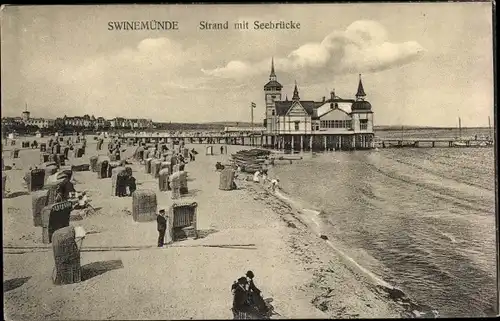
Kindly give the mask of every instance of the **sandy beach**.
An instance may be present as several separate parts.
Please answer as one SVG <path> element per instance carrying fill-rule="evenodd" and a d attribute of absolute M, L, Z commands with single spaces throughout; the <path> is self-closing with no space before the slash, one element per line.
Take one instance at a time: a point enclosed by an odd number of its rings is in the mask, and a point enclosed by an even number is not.
<path fill-rule="evenodd" d="M 39 149 L 22 149 L 18 159 L 11 159 L 9 148 L 5 148 L 3 155 L 5 165 L 16 163 L 16 169 L 7 170 L 7 186 L 12 196 L 3 200 L 4 288 L 4 319 L 10 320 L 73 319 L 232 319 L 230 284 L 250 269 L 256 274 L 256 285 L 262 290 L 264 298 L 273 298 L 272 304 L 278 315 L 273 318 L 392 318 L 400 316 L 402 309 L 361 274 L 348 267 L 329 245 L 299 219 L 295 209 L 269 193 L 259 184 L 237 180 L 238 190 L 228 191 L 219 190 L 219 175 L 214 166 L 217 161 L 227 163 L 231 153 L 243 147 L 229 146 L 227 155 L 219 155 L 219 145 L 213 145 L 216 156 L 205 155 L 206 145 L 187 144 L 187 148 L 195 148 L 199 153 L 195 161 L 187 164 L 189 195 L 180 201 L 197 203 L 198 222 L 201 238 L 174 243 L 163 248 L 156 248 L 157 237 L 156 222 L 137 223 L 132 220 L 132 197 L 111 197 L 111 179 L 97 179 L 97 174 L 92 172 L 74 172 L 75 189 L 88 192 L 96 212 L 80 221 L 71 221 L 73 226 L 83 226 L 88 233 L 83 243 L 81 258 L 84 280 L 77 284 L 58 286 L 52 284 L 51 277 L 54 266 L 52 248 L 42 244 L 42 228 L 33 226 L 31 196 L 22 185 L 22 178 L 28 167 L 39 163 Z M 144 172 L 144 166 L 134 162 L 131 166 L 139 188 L 157 191 L 158 207 L 168 209 L 173 202 L 170 192 L 159 192 L 157 179 Z M 95 141 L 89 136 L 85 155 L 78 159 L 70 158 L 69 163 L 88 163 L 90 156 L 107 153 L 105 141 L 102 151 L 96 151 Z M 205 245 L 229 245 L 256 244 L 248 249 L 209 247 Z M 130 157 L 136 147 L 128 146 L 122 158 Z M 89 251 L 93 247 L 112 247 L 116 250 Z M 14 247 L 45 247 L 35 251 L 18 249 Z M 134 247 L 141 248 L 128 251 L 115 248 Z"/>

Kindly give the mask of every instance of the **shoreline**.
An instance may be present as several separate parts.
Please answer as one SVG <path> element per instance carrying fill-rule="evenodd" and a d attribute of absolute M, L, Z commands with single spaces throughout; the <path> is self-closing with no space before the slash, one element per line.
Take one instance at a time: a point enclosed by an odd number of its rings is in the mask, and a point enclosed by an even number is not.
<path fill-rule="evenodd" d="M 315 216 L 322 213 L 318 209 L 305 208 L 301 202 L 292 198 L 289 194 L 278 189 L 274 194 L 268 191 L 263 191 L 269 196 L 267 197 L 274 198 L 282 203 L 284 207 L 290 210 L 289 214 L 280 215 L 282 220 L 284 220 L 288 225 L 297 226 L 293 221 L 302 223 L 300 225 L 328 245 L 330 252 L 332 251 L 340 259 L 341 263 L 353 273 L 362 277 L 368 288 L 386 299 L 388 304 L 399 317 L 408 318 L 417 318 L 421 317 L 430 318 L 435 318 L 439 317 L 439 312 L 435 309 L 427 305 L 417 303 L 404 292 L 396 286 L 390 284 L 373 273 L 354 260 L 334 244 L 335 240 L 330 240 L 327 236 L 322 234 L 321 229 L 322 225 L 316 220 Z M 334 314 L 329 317 L 339 317 Z M 320 269 L 323 273 L 325 270 Z M 264 190 L 264 187 L 259 187 Z M 318 298 L 324 295 L 320 295 Z"/>
<path fill-rule="evenodd" d="M 231 318 L 230 306 L 232 298 L 229 289 L 232 282 L 248 270 L 255 271 L 257 283 L 265 297 L 273 297 L 275 310 L 285 318 L 306 318 L 401 317 L 400 307 L 370 285 L 359 275 L 351 271 L 323 240 L 315 236 L 294 214 L 295 210 L 259 187 L 246 182 L 242 189 L 227 192 L 218 190 L 218 174 L 213 171 L 215 162 L 225 160 L 237 149 L 245 149 L 245 146 L 231 146 L 227 155 L 205 156 L 199 145 L 186 144 L 201 151 L 195 162 L 187 164 L 186 168 L 193 180 L 189 182 L 193 195 L 188 198 L 199 202 L 199 229 L 205 234 L 201 239 L 185 241 L 162 249 L 153 248 L 157 235 L 155 222 L 135 223 L 126 211 L 130 206 L 131 198 L 109 197 L 109 180 L 97 180 L 92 172 L 75 172 L 76 188 L 90 190 L 93 207 L 101 207 L 98 213 L 70 224 L 83 226 L 89 233 L 82 248 L 100 246 L 121 246 L 150 247 L 134 251 L 82 252 L 82 267 L 99 262 L 122 261 L 121 266 L 76 284 L 64 286 L 53 286 L 50 280 L 53 264 L 51 247 L 46 253 L 4 254 L 4 280 L 29 278 L 23 285 L 4 293 L 6 319 L 97 318 L 121 319 L 126 318 Z M 4 246 L 26 246 L 39 245 L 40 231 L 31 225 L 31 195 L 22 195 L 4 200 Z M 158 196 L 158 207 L 171 205 L 170 194 L 157 192 L 157 180 L 144 173 L 143 166 L 133 164 L 134 174 L 140 184 L 138 189 L 154 189 Z M 255 244 L 256 250 L 205 248 L 200 246 L 223 243 Z M 8 171 L 11 191 L 20 190 L 17 180 L 25 171 Z M 85 158 L 70 161 L 86 161 L 95 153 L 95 142 L 89 139 Z M 128 155 L 135 151 L 135 146 L 126 146 Z M 25 167 L 29 161 L 15 161 Z M 161 294 L 162 298 L 156 299 L 154 293 Z M 219 145 L 213 144 L 216 152 Z M 5 158 L 7 164 L 13 160 Z"/>

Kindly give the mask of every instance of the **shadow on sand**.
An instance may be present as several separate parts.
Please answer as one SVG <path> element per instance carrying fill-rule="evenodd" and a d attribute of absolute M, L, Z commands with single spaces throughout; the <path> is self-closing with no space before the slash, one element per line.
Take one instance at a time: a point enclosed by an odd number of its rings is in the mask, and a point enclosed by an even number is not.
<path fill-rule="evenodd" d="M 4 281 L 3 284 L 3 291 L 4 293 L 10 291 L 19 287 L 25 284 L 31 277 L 26 277 L 22 278 L 16 278 Z"/>
<path fill-rule="evenodd" d="M 17 198 L 15 197 L 30 195 L 30 193 L 26 191 L 16 191 L 18 192 L 13 192 L 5 196 L 7 197 L 4 198 Z"/>
<path fill-rule="evenodd" d="M 219 232 L 219 230 L 213 229 L 208 229 L 204 230 L 199 230 L 197 231 L 198 237 L 198 239 L 204 238 L 211 234 Z"/>
<path fill-rule="evenodd" d="M 200 191 L 199 189 L 191 189 L 190 191 L 189 189 L 187 194 L 183 194 L 182 197 L 193 197 L 197 195 Z"/>
<path fill-rule="evenodd" d="M 103 274 L 109 271 L 124 268 L 122 260 L 109 260 L 107 261 L 100 261 L 87 264 L 81 267 L 81 271 L 82 281 L 85 281 L 92 278 Z"/>

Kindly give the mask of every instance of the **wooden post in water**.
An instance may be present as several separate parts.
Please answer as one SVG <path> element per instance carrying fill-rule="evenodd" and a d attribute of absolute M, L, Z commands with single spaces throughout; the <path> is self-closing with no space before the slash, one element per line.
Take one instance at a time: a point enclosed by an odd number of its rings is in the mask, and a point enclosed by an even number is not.
<path fill-rule="evenodd" d="M 458 118 L 459 122 L 459 139 L 461 140 L 462 139 L 461 128 L 461 118 L 460 117 Z"/>
<path fill-rule="evenodd" d="M 491 141 L 493 141 L 493 134 L 491 129 L 491 125 L 490 118 L 488 115 L 488 124 L 490 136 Z"/>

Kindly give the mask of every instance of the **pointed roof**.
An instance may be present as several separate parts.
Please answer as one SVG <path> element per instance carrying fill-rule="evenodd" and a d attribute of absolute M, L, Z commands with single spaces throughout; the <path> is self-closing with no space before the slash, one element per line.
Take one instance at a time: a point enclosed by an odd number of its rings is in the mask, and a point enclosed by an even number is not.
<path fill-rule="evenodd" d="M 274 65 L 274 57 L 272 57 L 271 68 L 270 78 L 276 78 L 275 70 Z"/>
<path fill-rule="evenodd" d="M 300 100 L 299 94 L 296 81 L 295 82 L 295 86 L 293 94 L 292 100 Z"/>
<path fill-rule="evenodd" d="M 359 81 L 356 97 L 358 98 L 367 96 L 366 95 L 366 93 L 365 93 L 361 78 L 361 74 L 359 74 Z"/>
<path fill-rule="evenodd" d="M 264 85 L 264 90 L 273 90 L 278 89 L 276 90 L 280 90 L 284 87 L 277 81 L 277 78 L 274 67 L 274 58 L 272 58 L 271 67 L 271 72 L 269 77 L 269 81 L 268 83 Z"/>

